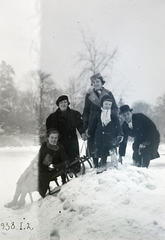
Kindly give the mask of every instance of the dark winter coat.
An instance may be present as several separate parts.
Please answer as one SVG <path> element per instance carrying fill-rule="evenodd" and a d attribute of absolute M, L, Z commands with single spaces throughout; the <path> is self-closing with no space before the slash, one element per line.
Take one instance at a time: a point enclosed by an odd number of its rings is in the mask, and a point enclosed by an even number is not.
<path fill-rule="evenodd" d="M 63 145 L 68 156 L 70 161 L 74 161 L 75 159 L 79 154 L 79 148 L 77 135 L 76 131 L 77 129 L 80 134 L 80 135 L 85 132 L 83 125 L 83 120 L 82 122 L 81 114 L 77 111 L 73 110 L 68 107 L 67 111 L 66 112 L 62 112 L 59 108 L 54 113 L 50 114 L 46 121 L 46 126 L 47 130 L 51 128 L 55 128 L 58 129 L 60 135 L 59 142 L 60 143 Z"/>
<path fill-rule="evenodd" d="M 112 105 L 111 109 L 113 113 L 117 115 L 117 112 L 118 108 L 116 102 L 112 93 L 108 90 L 104 88 L 102 88 L 101 95 L 98 95 L 97 91 L 93 90 L 95 89 L 89 90 L 89 91 L 86 95 L 85 99 L 85 103 L 83 113 L 83 120 L 85 129 L 89 128 L 89 124 L 92 125 L 92 123 L 95 118 L 97 113 L 101 113 L 101 98 L 106 95 L 111 97 L 112 99 Z M 88 143 L 89 155 L 92 156 L 92 153 L 94 144 L 95 136 L 95 132 L 93 131 L 91 136 L 88 140 Z"/>
<path fill-rule="evenodd" d="M 92 136 L 95 131 L 95 144 L 98 148 L 103 147 L 108 147 L 108 149 L 110 149 L 114 146 L 116 146 L 116 137 L 122 135 L 121 132 L 121 128 L 119 120 L 117 116 L 113 114 L 111 114 L 111 122 L 109 122 L 106 126 L 102 126 L 101 118 L 101 114 L 99 113 L 97 113 L 95 118 L 92 122 L 92 124 L 89 124 L 89 127 L 88 134 Z"/>
<path fill-rule="evenodd" d="M 44 197 L 49 186 L 50 180 L 52 177 L 54 173 L 54 172 L 49 170 L 49 165 L 51 164 L 56 165 L 66 161 L 68 161 L 68 157 L 65 151 L 63 146 L 61 144 L 57 144 L 57 146 L 53 146 L 48 143 L 49 142 L 44 142 L 41 147 L 39 153 L 38 167 L 39 171 L 39 192 L 42 197 Z"/>
<path fill-rule="evenodd" d="M 137 113 L 132 115 L 132 121 L 133 129 L 130 129 L 125 121 L 122 125 L 122 129 L 124 136 L 124 138 L 121 144 L 120 143 L 119 152 L 120 156 L 125 156 L 126 146 L 127 146 L 128 136 L 132 137 L 134 138 L 133 149 L 134 152 L 133 157 L 134 160 L 138 160 L 139 154 L 138 155 L 139 146 L 141 143 L 146 142 L 151 143 L 144 149 L 144 153 L 145 151 L 149 152 L 144 156 L 150 160 L 159 157 L 158 151 L 158 148 L 160 140 L 160 136 L 158 131 L 155 125 L 148 117 L 141 113 Z"/>

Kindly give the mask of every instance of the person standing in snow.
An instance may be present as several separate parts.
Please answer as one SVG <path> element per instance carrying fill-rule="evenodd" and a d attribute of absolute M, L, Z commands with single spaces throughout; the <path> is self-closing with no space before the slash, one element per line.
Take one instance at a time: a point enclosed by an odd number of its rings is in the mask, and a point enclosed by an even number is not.
<path fill-rule="evenodd" d="M 116 151 L 117 151 L 116 147 L 122 140 L 121 128 L 120 123 L 118 117 L 114 114 L 113 114 L 111 110 L 112 102 L 113 100 L 111 96 L 105 95 L 104 95 L 101 100 L 101 113 L 97 112 L 94 117 L 93 120 L 90 121 L 89 126 L 88 133 L 89 137 L 95 134 L 95 141 L 94 141 L 97 151 L 96 149 L 96 154 L 101 157 L 101 167 L 106 168 L 106 164 L 108 155 L 115 156 L 116 156 Z M 118 164 L 117 157 L 116 158 L 112 158 L 111 165 L 112 163 L 112 167 L 118 168 Z"/>
<path fill-rule="evenodd" d="M 48 118 L 46 120 L 46 127 L 48 131 L 50 128 L 54 128 L 58 129 L 60 135 L 59 142 L 59 143 L 63 145 L 70 162 L 73 162 L 79 155 L 79 145 L 76 130 L 79 132 L 83 140 L 86 140 L 86 136 L 84 127 L 83 126 L 83 121 L 80 113 L 77 111 L 69 108 L 70 103 L 67 95 L 62 95 L 57 99 L 56 104 L 58 108 L 55 112 L 50 114 Z M 74 167 L 75 173 L 78 173 L 80 170 L 80 165 L 78 162 Z"/>
<path fill-rule="evenodd" d="M 148 168 L 150 161 L 151 160 L 159 157 L 158 148 L 160 141 L 160 135 L 157 129 L 155 124 L 145 115 L 141 113 L 132 114 L 132 110 L 134 109 L 130 109 L 129 105 L 124 105 L 120 107 L 120 113 L 124 121 L 122 125 L 122 129 L 124 136 L 123 140 L 120 145 L 119 150 L 119 162 L 123 163 L 122 162 L 122 156 L 125 156 L 126 148 L 128 139 L 128 135 L 129 136 L 134 138 L 133 149 L 133 155 L 134 165 Z"/>
<path fill-rule="evenodd" d="M 91 82 L 91 86 L 93 86 L 93 89 L 90 89 L 87 94 L 86 94 L 84 107 L 83 112 L 83 120 L 85 129 L 87 130 L 89 126 L 91 120 L 95 115 L 97 113 L 101 113 L 101 98 L 104 96 L 110 96 L 112 100 L 112 104 L 111 108 L 112 112 L 113 113 L 117 115 L 118 108 L 114 97 L 112 93 L 108 90 L 103 87 L 103 86 L 105 82 L 103 79 L 103 78 L 100 73 L 97 73 L 90 77 Z M 93 158 L 94 165 L 97 169 L 98 165 L 98 158 L 96 157 L 95 156 L 93 151 L 95 135 L 95 132 L 93 131 L 89 139 L 88 137 L 87 143 L 89 152 L 89 156 Z"/>

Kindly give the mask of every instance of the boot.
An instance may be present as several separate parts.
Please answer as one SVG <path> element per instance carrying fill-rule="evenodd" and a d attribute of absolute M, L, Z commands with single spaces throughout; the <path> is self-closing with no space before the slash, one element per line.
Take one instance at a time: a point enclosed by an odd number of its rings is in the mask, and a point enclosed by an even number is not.
<path fill-rule="evenodd" d="M 14 198 L 11 202 L 5 204 L 4 206 L 7 208 L 11 208 L 16 205 L 17 205 L 17 199 Z"/>

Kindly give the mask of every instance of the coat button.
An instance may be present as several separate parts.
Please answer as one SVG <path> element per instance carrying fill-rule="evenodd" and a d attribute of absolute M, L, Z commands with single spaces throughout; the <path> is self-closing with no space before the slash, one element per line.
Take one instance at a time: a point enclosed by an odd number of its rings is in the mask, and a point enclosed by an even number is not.
<path fill-rule="evenodd" d="M 101 133 L 104 134 L 104 132 Z"/>

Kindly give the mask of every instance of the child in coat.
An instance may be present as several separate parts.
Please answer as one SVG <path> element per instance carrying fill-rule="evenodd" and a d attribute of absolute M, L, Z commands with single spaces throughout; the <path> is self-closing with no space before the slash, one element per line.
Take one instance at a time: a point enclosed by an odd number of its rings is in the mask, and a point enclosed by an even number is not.
<path fill-rule="evenodd" d="M 111 161 L 112 167 L 117 168 L 118 168 L 118 163 L 116 154 L 117 152 L 117 146 L 122 140 L 121 128 L 119 120 L 117 116 L 111 113 L 112 100 L 110 96 L 103 96 L 101 100 L 101 113 L 97 113 L 94 118 L 91 122 L 89 126 L 88 133 L 89 136 L 92 135 L 93 131 L 97 131 L 95 133 L 95 146 L 97 150 L 97 152 L 101 158 L 101 167 L 106 168 L 106 164 L 108 155 L 112 156 L 111 157 Z"/>

